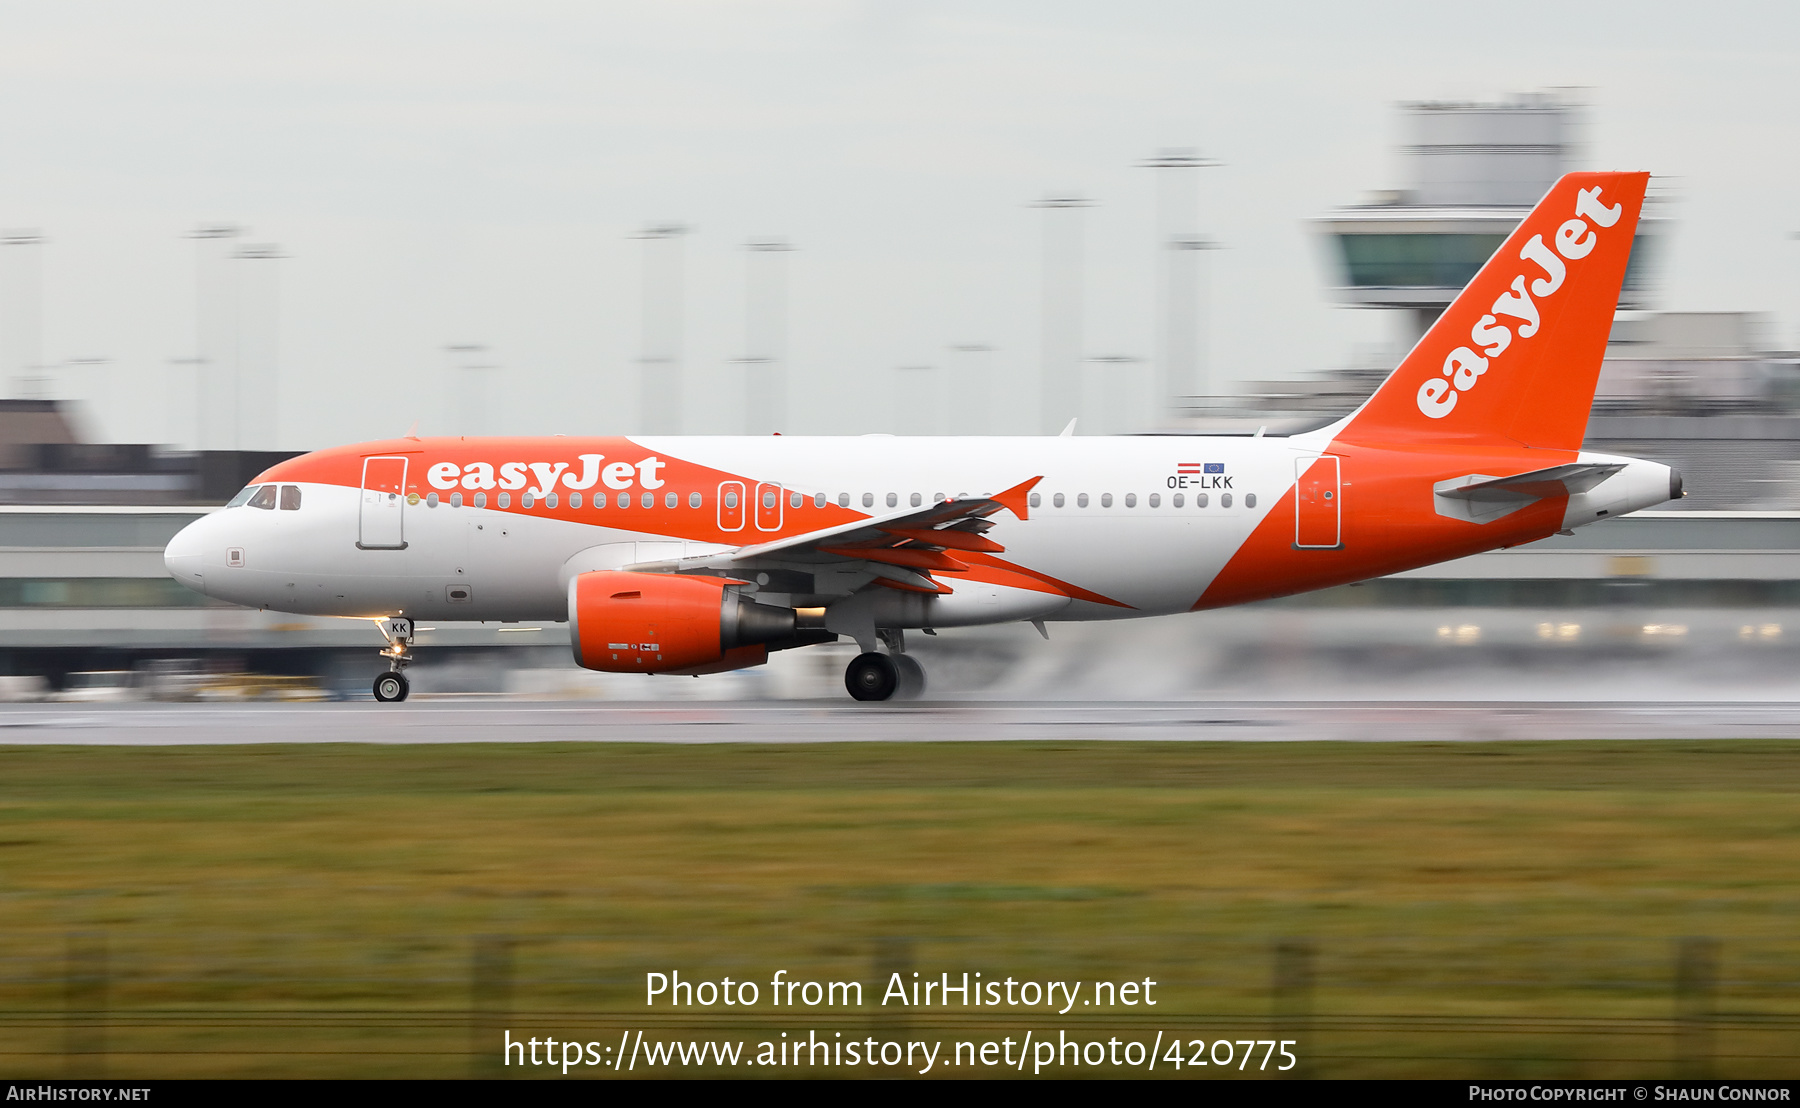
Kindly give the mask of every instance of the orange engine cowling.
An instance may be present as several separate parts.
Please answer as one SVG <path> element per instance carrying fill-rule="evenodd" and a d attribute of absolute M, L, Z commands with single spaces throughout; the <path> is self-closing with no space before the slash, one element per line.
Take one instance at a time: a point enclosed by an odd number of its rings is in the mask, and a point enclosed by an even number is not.
<path fill-rule="evenodd" d="M 794 635 L 796 618 L 794 609 L 754 603 L 729 587 L 739 582 L 713 577 L 618 571 L 596 571 L 577 575 L 570 581 L 569 610 L 571 642 L 576 662 L 585 668 L 607 672 L 686 673 L 717 672 L 762 664 L 767 659 L 766 643 Z"/>

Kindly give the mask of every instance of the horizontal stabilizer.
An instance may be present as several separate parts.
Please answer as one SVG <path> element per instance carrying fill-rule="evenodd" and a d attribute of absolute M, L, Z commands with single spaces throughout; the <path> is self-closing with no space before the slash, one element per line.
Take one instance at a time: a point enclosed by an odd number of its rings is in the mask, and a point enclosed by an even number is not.
<path fill-rule="evenodd" d="M 1472 475 L 1439 484 L 1433 488 L 1438 495 L 1474 501 L 1502 502 L 1521 498 L 1536 499 L 1587 492 L 1626 467 L 1624 463 L 1569 463 L 1557 466 L 1506 477 L 1490 477 L 1486 475 Z"/>

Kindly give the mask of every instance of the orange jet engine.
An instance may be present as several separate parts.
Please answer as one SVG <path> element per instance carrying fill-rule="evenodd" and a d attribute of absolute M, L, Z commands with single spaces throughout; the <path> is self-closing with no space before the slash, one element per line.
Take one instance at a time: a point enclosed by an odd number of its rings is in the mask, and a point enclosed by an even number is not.
<path fill-rule="evenodd" d="M 719 672 L 763 664 L 767 659 L 768 643 L 795 636 L 796 610 L 755 603 L 732 587 L 745 583 L 717 577 L 619 571 L 597 571 L 580 574 L 570 581 L 569 610 L 571 642 L 576 663 L 588 669 L 610 672 L 693 674 Z"/>

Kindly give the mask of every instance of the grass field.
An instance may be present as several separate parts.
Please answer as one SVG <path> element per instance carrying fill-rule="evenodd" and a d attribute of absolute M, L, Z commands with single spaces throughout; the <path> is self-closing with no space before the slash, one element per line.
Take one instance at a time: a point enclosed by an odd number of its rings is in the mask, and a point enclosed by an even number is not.
<path fill-rule="evenodd" d="M 494 1064 L 501 1030 L 613 1042 L 628 1028 L 656 1037 L 819 1035 L 967 1038 L 1034 1035 L 1297 1039 L 1306 1072 L 1329 1076 L 1798 1076 L 1800 1065 L 1800 743 L 1709 743 L 667 746 L 359 746 L 204 748 L 0 748 L 0 1073 L 10 1076 L 461 1076 Z M 774 1010 L 765 983 L 780 968 L 791 978 L 875 982 L 891 971 L 1047 980 L 1156 979 L 1159 1006 L 1109 1012 L 877 1008 Z M 686 978 L 764 981 L 762 1003 L 750 1009 L 645 1009 L 645 973 L 677 970 Z"/>

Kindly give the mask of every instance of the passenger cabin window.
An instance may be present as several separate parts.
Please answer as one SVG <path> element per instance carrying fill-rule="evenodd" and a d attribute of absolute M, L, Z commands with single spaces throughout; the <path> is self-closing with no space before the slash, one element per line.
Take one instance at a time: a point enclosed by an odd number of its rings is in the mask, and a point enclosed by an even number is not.
<path fill-rule="evenodd" d="M 1052 502 L 1055 507 L 1060 508 L 1065 507 L 1065 495 L 1061 492 L 1054 494 Z"/>
<path fill-rule="evenodd" d="M 275 510 L 277 501 L 277 486 L 273 485 L 261 486 L 248 502 L 250 507 L 266 510 Z"/>
<path fill-rule="evenodd" d="M 225 508 L 236 508 L 244 505 L 257 493 L 259 486 L 252 485 L 244 488 L 229 501 Z"/>
<path fill-rule="evenodd" d="M 734 491 L 730 491 L 725 494 L 725 506 L 729 509 L 734 509 L 738 507 L 738 494 Z"/>
<path fill-rule="evenodd" d="M 690 492 L 689 499 L 689 504 L 690 508 L 697 509 L 702 507 L 703 501 L 702 495 L 699 491 Z"/>

